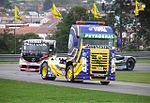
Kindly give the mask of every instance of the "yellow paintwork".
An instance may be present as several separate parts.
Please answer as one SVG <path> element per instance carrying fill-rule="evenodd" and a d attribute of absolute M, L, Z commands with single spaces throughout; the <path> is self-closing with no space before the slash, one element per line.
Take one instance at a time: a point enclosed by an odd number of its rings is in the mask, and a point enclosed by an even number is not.
<path fill-rule="evenodd" d="M 77 36 L 75 28 L 71 27 L 71 30 L 73 30 L 76 37 L 76 34 Z"/>
<path fill-rule="evenodd" d="M 74 58 L 75 60 L 75 58 L 78 53 L 78 49 L 74 49 L 76 50 L 74 55 L 73 58 L 71 58 L 68 60 L 66 61 L 68 62 L 73 60 Z"/>
<path fill-rule="evenodd" d="M 72 64 L 75 65 L 76 65 L 74 69 L 74 77 L 76 77 L 82 70 L 82 60 L 79 60 L 80 56 L 81 56 L 82 48 L 82 41 L 81 39 L 80 49 L 78 54 L 78 49 L 77 48 L 73 49 L 76 50 L 74 56 L 74 57 L 66 61 L 68 62 L 73 60 L 74 59 L 75 59 L 76 56 L 78 56 L 75 63 Z M 51 69 L 52 73 L 57 77 L 62 77 L 62 78 L 66 77 L 63 75 L 61 70 L 58 70 L 60 69 L 56 67 L 56 63 L 55 62 L 57 61 L 49 59 L 49 63 L 48 64 Z M 57 65 L 62 68 L 66 68 L 66 65 L 64 64 L 60 64 L 58 63 Z M 68 74 L 69 78 L 71 75 L 72 74 Z M 76 64 L 77 62 L 77 66 Z"/>
<path fill-rule="evenodd" d="M 102 66 L 108 69 L 106 71 L 108 71 L 109 67 L 109 53 L 110 53 L 109 49 L 105 49 L 95 48 L 91 48 L 90 50 L 92 55 L 92 53 L 96 53 L 94 54 L 96 57 L 97 60 L 99 56 L 102 56 L 102 59 L 100 61 L 101 65 L 104 65 Z M 103 71 L 105 70 L 98 70 L 97 67 L 99 67 L 99 64 L 95 64 L 93 60 L 92 62 L 92 56 L 90 56 L 90 65 L 91 63 L 90 68 L 90 74 L 92 74 L 92 71 Z M 105 79 L 101 79 L 104 80 L 104 81 L 108 79 L 107 77 Z M 93 79 L 90 77 L 91 80 L 95 80 L 97 79 Z M 91 65 L 94 63 L 94 66 Z"/>
<path fill-rule="evenodd" d="M 76 49 L 77 48 L 73 48 L 72 52 L 67 54 L 69 55 L 67 56 L 71 56 Z"/>
<path fill-rule="evenodd" d="M 47 69 L 48 68 L 44 67 L 42 69 L 42 76 L 45 77 L 46 77 L 47 73 Z"/>
<path fill-rule="evenodd" d="M 77 56 L 78 56 L 75 63 L 72 64 L 77 66 L 75 66 L 74 71 L 74 77 L 76 77 L 82 70 L 82 60 L 79 60 L 80 56 L 81 56 L 82 48 L 82 40 L 83 42 L 82 38 L 80 44 L 80 49 L 78 53 L 77 51 L 73 58 L 70 59 L 66 62 L 71 61 Z M 76 64 L 77 64 L 78 65 L 76 65 Z"/>
<path fill-rule="evenodd" d="M 59 64 L 58 61 L 49 59 L 49 60 L 48 64 L 51 69 L 52 73 L 57 77 L 64 78 L 65 77 L 65 73 L 64 75 L 61 70 L 55 66 L 57 65 L 61 68 L 64 68 L 65 70 L 66 66 L 65 64 Z"/>

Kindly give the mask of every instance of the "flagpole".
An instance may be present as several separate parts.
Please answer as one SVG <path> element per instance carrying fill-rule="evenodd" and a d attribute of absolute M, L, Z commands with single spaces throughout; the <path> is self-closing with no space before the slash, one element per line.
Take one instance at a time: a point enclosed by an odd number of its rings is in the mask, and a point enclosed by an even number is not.
<path fill-rule="evenodd" d="M 14 54 L 16 54 L 16 19 L 15 14 L 16 16 L 15 12 L 16 12 L 14 8 L 14 22 L 15 26 L 14 31 L 14 40 L 15 38 L 14 47 Z M 16 4 L 15 2 L 14 7 L 15 9 Z"/>
<path fill-rule="evenodd" d="M 15 52 L 14 52 L 16 55 L 16 25 L 14 31 L 14 32 L 15 44 L 14 42 L 15 48 Z"/>

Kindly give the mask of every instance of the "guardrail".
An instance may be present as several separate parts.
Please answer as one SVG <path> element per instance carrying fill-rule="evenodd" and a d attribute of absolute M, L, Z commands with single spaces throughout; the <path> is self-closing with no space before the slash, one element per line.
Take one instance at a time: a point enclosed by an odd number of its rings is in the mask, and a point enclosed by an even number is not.
<path fill-rule="evenodd" d="M 19 61 L 20 54 L 0 54 L 0 62 L 15 62 Z"/>
<path fill-rule="evenodd" d="M 138 59 L 142 59 L 147 60 L 145 59 L 150 60 L 150 51 L 133 51 L 135 52 L 132 51 L 130 52 L 117 52 L 117 54 L 121 55 L 125 55 L 123 56 L 128 55 L 133 56 L 137 58 Z M 20 54 L 0 54 L 0 62 L 15 62 L 19 61 Z M 60 57 L 66 57 L 67 55 L 67 53 L 58 53 L 56 54 Z"/>

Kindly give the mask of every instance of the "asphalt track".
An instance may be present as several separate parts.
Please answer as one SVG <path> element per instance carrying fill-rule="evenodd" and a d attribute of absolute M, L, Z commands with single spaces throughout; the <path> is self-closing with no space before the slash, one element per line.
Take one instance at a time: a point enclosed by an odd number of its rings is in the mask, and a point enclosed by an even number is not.
<path fill-rule="evenodd" d="M 113 81 L 108 85 L 99 85 L 101 84 L 97 81 L 85 81 L 82 83 L 76 83 L 78 82 L 72 83 L 68 82 L 64 79 L 57 79 L 54 81 L 52 81 L 42 80 L 38 72 L 23 72 L 18 70 L 18 65 L 16 64 L 0 64 L 0 78 L 16 80 L 31 82 L 37 83 L 48 84 L 59 85 L 68 87 L 72 87 L 85 89 L 96 90 L 105 91 L 121 93 L 132 94 L 141 95 L 150 96 L 150 84 L 137 83 L 123 82 L 117 81 Z M 136 64 L 134 71 L 143 71 L 150 72 L 150 64 Z"/>

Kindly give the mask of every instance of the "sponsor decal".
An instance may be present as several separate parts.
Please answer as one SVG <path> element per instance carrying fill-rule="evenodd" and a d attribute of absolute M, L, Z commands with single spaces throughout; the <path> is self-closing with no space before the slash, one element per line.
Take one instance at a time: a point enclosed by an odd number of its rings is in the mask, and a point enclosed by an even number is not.
<path fill-rule="evenodd" d="M 44 43 L 24 43 L 24 45 L 29 46 L 29 45 L 40 46 L 48 46 Z"/>
<path fill-rule="evenodd" d="M 112 34 L 83 34 L 82 37 L 85 38 L 100 38 L 113 39 L 114 37 L 114 35 Z"/>
<path fill-rule="evenodd" d="M 102 32 L 107 32 L 106 27 L 102 26 L 96 27 L 98 26 L 92 26 L 94 27 L 89 27 L 89 31 L 93 31 Z"/>

